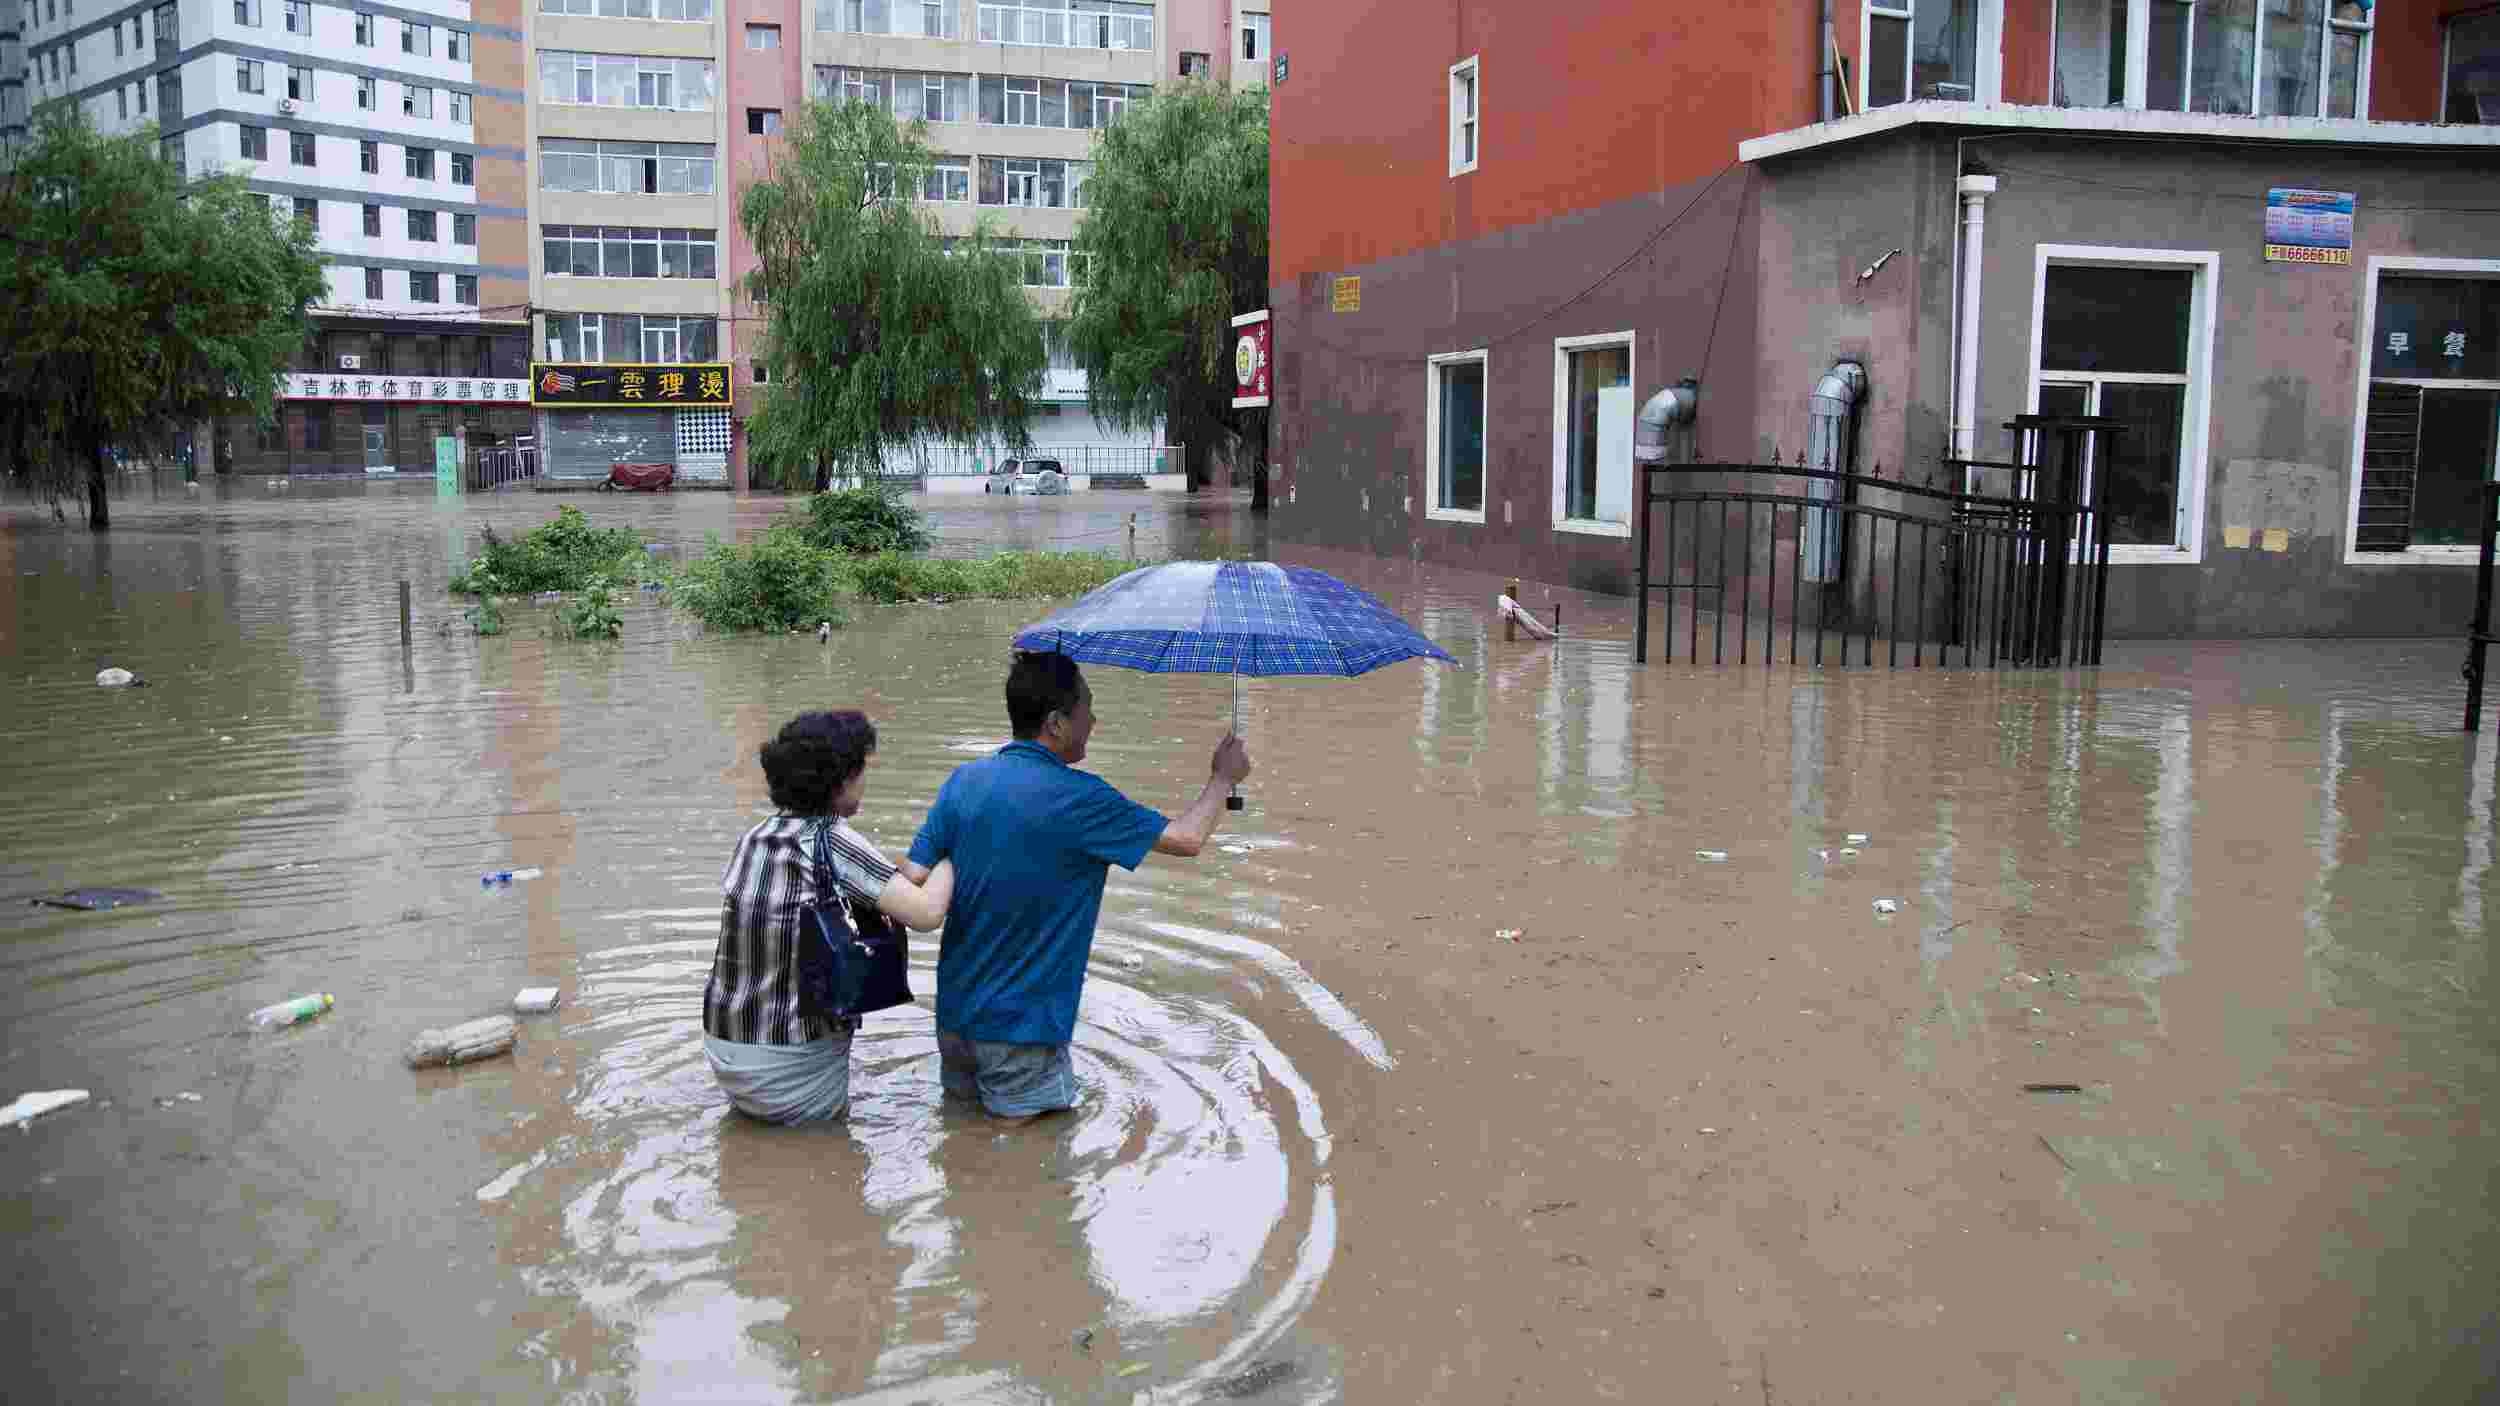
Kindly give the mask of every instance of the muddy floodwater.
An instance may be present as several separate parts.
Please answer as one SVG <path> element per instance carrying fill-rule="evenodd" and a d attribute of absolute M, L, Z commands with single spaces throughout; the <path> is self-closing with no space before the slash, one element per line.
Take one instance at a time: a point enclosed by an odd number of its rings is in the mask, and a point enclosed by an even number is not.
<path fill-rule="evenodd" d="M 1313 555 L 1383 597 L 1460 662 L 1247 686 L 1250 801 L 1203 857 L 1113 872 L 1075 1041 L 1082 1109 L 1011 1130 L 939 1101 L 930 1015 L 935 942 L 914 951 L 922 1004 L 868 1021 L 846 1124 L 777 1131 L 731 1116 L 700 1055 L 699 1018 L 729 847 L 767 809 L 755 748 L 794 711 L 863 705 L 883 731 L 859 828 L 900 851 L 947 771 L 1002 741 L 1005 642 L 1044 605 L 865 606 L 835 638 L 721 638 L 640 597 L 614 645 L 552 639 L 550 606 L 516 604 L 506 637 L 468 634 L 444 581 L 485 525 L 523 529 L 564 501 L 684 548 L 759 528 L 780 504 L 718 496 L 434 499 L 423 486 L 137 488 L 105 541 L 20 504 L 0 510 L 0 1095 L 84 1087 L 94 1099 L 0 1136 L 0 1251 L 12 1291 L 0 1389 L 9 1400 L 681 1402 L 2477 1401 L 2500 1383 L 2500 1019 L 2493 1011 L 2494 737 L 2461 737 L 2454 642 L 2118 644 L 2097 674 L 1634 666 L 1628 602 L 1568 596 L 1561 643 L 1504 642 L 1487 579 Z M 1237 502 L 1112 495 L 938 504 L 945 552 L 1066 545 L 1167 554 L 1283 555 Z M 1227 680 L 1102 670 L 1091 768 L 1167 811 L 1193 795 L 1231 707 Z M 553 983 L 562 1005 L 524 1020 L 516 1055 L 453 1071 L 403 1068 L 404 1042 Z M 163 900 L 89 913 L 26 902 L 79 884 L 152 888 Z M 244 1030 L 254 1007 L 326 990 L 333 1012 L 274 1034 Z M 395 582 L 415 583 L 415 646 L 400 650 Z M 104 666 L 136 670 L 148 688 L 99 690 Z"/>

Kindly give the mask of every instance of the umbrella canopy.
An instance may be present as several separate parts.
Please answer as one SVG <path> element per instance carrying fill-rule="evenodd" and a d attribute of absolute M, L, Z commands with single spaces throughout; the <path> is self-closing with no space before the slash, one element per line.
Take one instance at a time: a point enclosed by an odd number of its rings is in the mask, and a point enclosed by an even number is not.
<path fill-rule="evenodd" d="M 1374 597 L 1319 570 L 1260 562 L 1175 562 L 1133 570 L 1081 598 L 1066 609 L 1018 633 L 1013 643 L 1019 650 L 1059 652 L 1078 660 L 1152 672 L 1226 673 L 1259 677 L 1285 675 L 1355 676 L 1407 658 L 1452 659 Z"/>

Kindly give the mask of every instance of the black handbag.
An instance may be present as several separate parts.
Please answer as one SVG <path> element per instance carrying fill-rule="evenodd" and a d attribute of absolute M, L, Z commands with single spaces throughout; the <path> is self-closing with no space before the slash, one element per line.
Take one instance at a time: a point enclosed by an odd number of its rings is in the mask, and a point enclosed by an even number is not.
<path fill-rule="evenodd" d="M 908 943 L 904 929 L 881 912 L 872 901 L 843 897 L 835 881 L 829 853 L 829 824 L 817 828 L 812 855 L 819 901 L 803 906 L 799 920 L 798 983 L 803 1013 L 831 1022 L 855 1023 L 866 1014 L 914 1002 L 908 979 Z"/>

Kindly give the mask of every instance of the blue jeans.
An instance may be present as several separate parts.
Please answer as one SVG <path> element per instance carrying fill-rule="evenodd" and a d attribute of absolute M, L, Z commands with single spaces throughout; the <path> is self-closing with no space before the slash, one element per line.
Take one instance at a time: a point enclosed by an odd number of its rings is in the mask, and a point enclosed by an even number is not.
<path fill-rule="evenodd" d="M 951 1097 L 978 1098 L 986 1111 L 999 1117 L 1024 1117 L 1073 1108 L 1078 1096 L 1068 1044 L 1033 1045 L 971 1040 L 942 1029 L 937 1031 L 943 1091 Z"/>

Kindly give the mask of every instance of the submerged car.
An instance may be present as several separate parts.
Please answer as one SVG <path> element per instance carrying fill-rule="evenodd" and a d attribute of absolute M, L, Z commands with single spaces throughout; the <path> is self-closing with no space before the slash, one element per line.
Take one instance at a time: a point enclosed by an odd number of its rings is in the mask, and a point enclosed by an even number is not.
<path fill-rule="evenodd" d="M 1066 492 L 1067 474 L 1062 462 L 1048 457 L 1010 457 L 1001 461 L 991 472 L 984 486 L 985 493 L 1057 494 Z"/>

